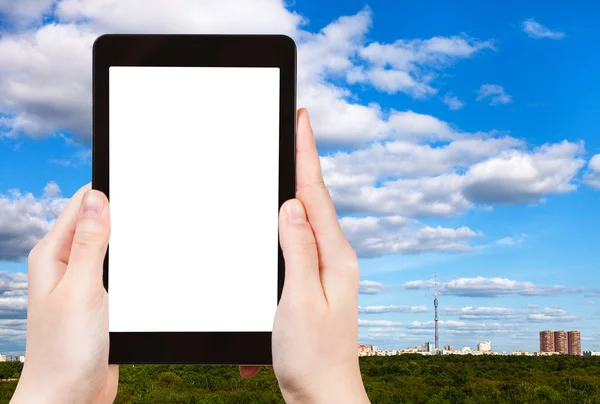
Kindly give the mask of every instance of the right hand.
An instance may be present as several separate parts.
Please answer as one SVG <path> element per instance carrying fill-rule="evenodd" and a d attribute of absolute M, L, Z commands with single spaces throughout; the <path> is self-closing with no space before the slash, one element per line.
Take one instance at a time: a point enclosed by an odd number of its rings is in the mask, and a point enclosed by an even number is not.
<path fill-rule="evenodd" d="M 286 266 L 284 287 L 275 318 L 273 333 L 273 365 L 285 402 L 330 403 L 369 403 L 360 374 L 357 350 L 358 342 L 358 301 L 359 273 L 357 257 L 342 231 L 329 193 L 324 184 L 317 150 L 307 111 L 302 108 L 298 113 L 296 162 L 297 160 L 297 198 L 286 202 L 280 210 L 279 222 L 280 240 Z"/>

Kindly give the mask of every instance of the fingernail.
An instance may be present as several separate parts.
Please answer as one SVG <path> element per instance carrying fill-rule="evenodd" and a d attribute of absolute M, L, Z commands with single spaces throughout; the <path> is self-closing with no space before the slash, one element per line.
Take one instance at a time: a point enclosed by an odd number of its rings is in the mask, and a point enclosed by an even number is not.
<path fill-rule="evenodd" d="M 99 191 L 93 190 L 88 190 L 84 195 L 81 208 L 81 212 L 83 216 L 88 217 L 95 217 L 100 215 L 103 209 L 104 201 Z"/>
<path fill-rule="evenodd" d="M 303 206 L 300 201 L 294 199 L 289 201 L 287 205 L 287 209 L 288 217 L 289 222 L 293 224 L 302 224 L 306 223 L 306 214 Z"/>
<path fill-rule="evenodd" d="M 306 118 L 309 125 L 310 127 L 311 125 L 310 116 L 307 109 L 306 108 L 304 109 Z"/>

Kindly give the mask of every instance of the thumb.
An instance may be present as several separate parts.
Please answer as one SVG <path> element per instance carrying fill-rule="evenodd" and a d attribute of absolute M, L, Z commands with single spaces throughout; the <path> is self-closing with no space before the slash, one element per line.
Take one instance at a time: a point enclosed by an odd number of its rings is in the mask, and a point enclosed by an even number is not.
<path fill-rule="evenodd" d="M 301 299 L 305 298 L 314 301 L 320 297 L 325 299 L 320 279 L 317 246 L 311 226 L 308 221 L 304 205 L 298 199 L 291 199 L 284 203 L 280 210 L 279 221 L 280 242 L 285 262 L 285 277 L 283 295 L 290 296 L 294 299 Z"/>
<path fill-rule="evenodd" d="M 110 231 L 109 204 L 107 198 L 102 192 L 95 190 L 90 190 L 85 193 L 82 201 L 78 216 L 65 278 L 69 278 L 84 290 L 102 283 L 103 265 L 109 239 Z"/>

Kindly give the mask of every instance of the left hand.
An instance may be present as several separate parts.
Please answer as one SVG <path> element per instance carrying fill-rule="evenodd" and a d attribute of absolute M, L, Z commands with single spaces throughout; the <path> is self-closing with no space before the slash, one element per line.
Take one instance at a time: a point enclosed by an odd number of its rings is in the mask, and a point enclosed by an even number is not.
<path fill-rule="evenodd" d="M 24 403 L 112 403 L 116 397 L 118 382 L 118 365 L 108 365 L 109 341 L 107 293 L 103 285 L 103 264 L 109 239 L 110 229 L 109 204 L 105 195 L 97 190 L 90 190 L 89 184 L 80 189 L 71 199 L 50 231 L 30 252 L 28 262 L 28 313 L 26 358 L 21 377 L 11 403 L 15 404 Z"/>

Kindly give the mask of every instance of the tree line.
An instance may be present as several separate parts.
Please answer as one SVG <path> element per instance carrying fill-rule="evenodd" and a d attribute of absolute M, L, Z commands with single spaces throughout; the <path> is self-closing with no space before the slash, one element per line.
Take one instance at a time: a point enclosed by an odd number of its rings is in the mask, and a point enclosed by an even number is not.
<path fill-rule="evenodd" d="M 444 356 L 400 355 L 387 357 L 360 357 L 361 370 L 366 389 L 372 402 L 378 404 L 415 403 L 434 404 L 509 403 L 513 404 L 556 403 L 600 404 L 600 357 L 552 356 L 548 357 L 488 356 Z M 228 366 L 158 365 L 147 366 L 128 365 L 120 367 L 119 390 L 115 404 L 130 404 L 172 403 L 181 404 L 228 404 L 283 403 L 274 373 L 265 369 L 252 379 L 241 379 L 237 367 Z M 0 362 L 0 379 L 18 378 L 23 364 L 14 362 Z M 17 381 L 1 381 L 0 386 L 0 403 L 9 403 Z"/>

